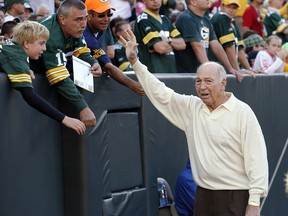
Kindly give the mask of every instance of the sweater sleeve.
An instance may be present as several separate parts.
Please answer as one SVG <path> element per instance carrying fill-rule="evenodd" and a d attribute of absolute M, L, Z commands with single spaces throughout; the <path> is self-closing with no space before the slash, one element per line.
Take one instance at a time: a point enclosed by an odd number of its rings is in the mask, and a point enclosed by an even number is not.
<path fill-rule="evenodd" d="M 190 110 L 191 101 L 194 97 L 193 96 L 181 95 L 174 92 L 174 90 L 168 87 L 162 82 L 158 80 L 155 76 L 148 71 L 146 66 L 139 61 L 139 60 L 132 66 L 136 74 L 138 79 L 142 86 L 146 94 L 153 105 L 174 125 L 184 131 L 190 123 L 192 118 Z"/>
<path fill-rule="evenodd" d="M 62 122 L 65 117 L 65 115 L 59 111 L 50 104 L 35 92 L 33 88 L 27 87 L 24 87 L 20 88 L 16 88 L 16 90 L 20 91 L 24 100 L 32 107 L 34 108 L 43 114 L 55 120 L 60 123 Z"/>

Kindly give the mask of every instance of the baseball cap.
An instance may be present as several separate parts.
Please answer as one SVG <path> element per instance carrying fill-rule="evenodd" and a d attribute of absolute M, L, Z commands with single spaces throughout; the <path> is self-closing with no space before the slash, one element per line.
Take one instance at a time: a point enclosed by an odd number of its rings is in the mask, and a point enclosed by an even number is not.
<path fill-rule="evenodd" d="M 97 13 L 102 13 L 110 9 L 114 10 L 115 12 L 115 9 L 111 7 L 111 6 L 108 0 L 86 0 L 85 3 L 86 6 L 88 11 L 91 10 L 95 11 Z"/>
<path fill-rule="evenodd" d="M 29 2 L 29 0 L 6 0 L 5 3 L 5 7 L 7 8 L 13 5 L 14 4 L 22 3 Z"/>
<path fill-rule="evenodd" d="M 237 5 L 240 10 L 240 5 L 239 0 L 222 0 L 222 4 L 226 5 L 235 4 Z"/>
<path fill-rule="evenodd" d="M 29 9 L 33 14 L 33 10 L 31 6 L 28 2 L 25 2 L 24 5 L 25 9 Z"/>
<path fill-rule="evenodd" d="M 264 46 L 265 46 L 265 42 L 261 36 L 257 34 L 253 34 L 248 37 L 244 39 L 244 43 L 246 48 L 252 47 L 257 45 Z"/>

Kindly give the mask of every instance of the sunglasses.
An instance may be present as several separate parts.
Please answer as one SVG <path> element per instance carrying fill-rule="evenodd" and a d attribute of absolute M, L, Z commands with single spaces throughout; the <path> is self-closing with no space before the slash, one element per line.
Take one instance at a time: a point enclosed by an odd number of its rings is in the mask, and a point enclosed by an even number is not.
<path fill-rule="evenodd" d="M 94 17 L 95 16 L 99 18 L 104 18 L 106 16 L 109 18 L 113 16 L 113 13 L 97 14 L 98 13 L 89 13 Z"/>

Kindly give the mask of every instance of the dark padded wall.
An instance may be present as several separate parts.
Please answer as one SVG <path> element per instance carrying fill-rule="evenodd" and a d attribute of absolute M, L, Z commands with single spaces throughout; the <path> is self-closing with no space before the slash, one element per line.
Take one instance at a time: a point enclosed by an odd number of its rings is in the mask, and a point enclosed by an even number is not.
<path fill-rule="evenodd" d="M 23 100 L 18 92 L 10 88 L 5 75 L 0 73 L 0 176 L 0 216 L 7 216 L 27 215 L 32 216 L 46 215 L 61 216 L 129 216 L 133 215 L 142 216 L 154 216 L 158 214 L 157 188 L 156 178 L 160 176 L 166 178 L 173 191 L 177 176 L 185 166 L 188 155 L 187 150 L 186 139 L 183 132 L 173 126 L 154 108 L 146 97 L 139 97 L 131 91 L 105 76 L 95 79 L 95 93 L 82 92 L 86 100 L 97 117 L 97 127 L 89 128 L 84 136 L 79 136 L 69 129 L 62 127 L 57 123 L 29 107 Z M 269 162 L 270 179 L 273 174 L 287 138 L 288 106 L 288 81 L 286 75 L 276 75 L 272 76 L 259 76 L 255 79 L 246 76 L 241 84 L 237 83 L 234 77 L 229 76 L 227 90 L 233 92 L 240 99 L 246 102 L 251 106 L 258 118 L 266 139 Z M 276 175 L 261 215 L 276 215 L 283 216 L 287 214 L 287 199 L 284 193 L 283 177 L 287 169 L 288 156 L 286 152 L 283 160 Z M 158 74 L 157 76 L 169 86 L 181 93 L 195 94 L 193 75 L 185 74 Z M 77 116 L 69 104 L 59 98 L 53 89 L 49 87 L 45 79 L 38 75 L 34 84 L 37 91 L 52 103 L 71 116 Z M 135 75 L 130 76 L 135 79 Z"/>
<path fill-rule="evenodd" d="M 20 93 L 10 88 L 5 74 L 0 74 L 0 117 L 1 121 L 0 126 L 0 205 L 0 216 L 36 215 L 47 216 L 62 216 L 64 212 L 63 191 L 63 180 L 62 153 L 60 139 L 60 129 L 59 125 L 28 106 L 21 97 Z M 37 91 L 53 104 L 57 105 L 55 100 L 56 98 L 52 91 L 47 91 L 47 83 L 40 78 L 33 82 Z"/>

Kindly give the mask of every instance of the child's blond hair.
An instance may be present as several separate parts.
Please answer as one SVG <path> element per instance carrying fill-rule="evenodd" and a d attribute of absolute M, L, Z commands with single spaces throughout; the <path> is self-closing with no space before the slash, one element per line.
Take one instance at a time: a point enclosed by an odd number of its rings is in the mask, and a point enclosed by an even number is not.
<path fill-rule="evenodd" d="M 28 41 L 29 43 L 33 43 L 37 40 L 41 39 L 48 40 L 49 38 L 49 31 L 46 27 L 39 23 L 32 21 L 25 21 L 18 24 L 14 27 L 13 32 L 12 42 L 17 43 L 15 44 L 23 45 L 24 41 Z"/>

